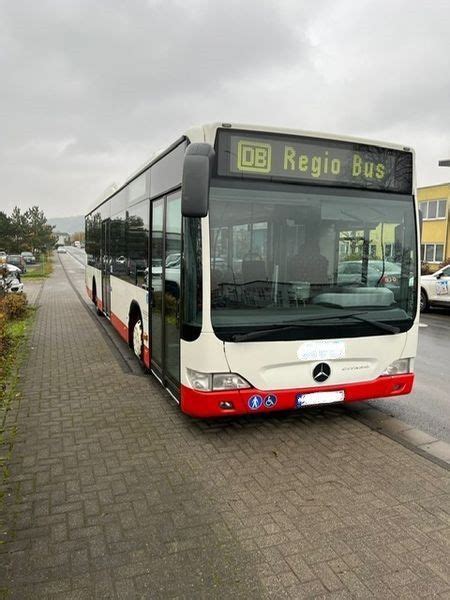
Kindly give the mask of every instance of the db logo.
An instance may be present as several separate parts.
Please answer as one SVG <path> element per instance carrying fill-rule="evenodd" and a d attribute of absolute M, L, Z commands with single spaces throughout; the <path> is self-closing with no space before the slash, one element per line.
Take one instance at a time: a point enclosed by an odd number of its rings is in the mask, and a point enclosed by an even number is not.
<path fill-rule="evenodd" d="M 270 144 L 258 142 L 244 141 L 242 140 L 238 142 L 237 167 L 239 171 L 258 173 L 269 173 L 271 169 L 271 148 Z"/>

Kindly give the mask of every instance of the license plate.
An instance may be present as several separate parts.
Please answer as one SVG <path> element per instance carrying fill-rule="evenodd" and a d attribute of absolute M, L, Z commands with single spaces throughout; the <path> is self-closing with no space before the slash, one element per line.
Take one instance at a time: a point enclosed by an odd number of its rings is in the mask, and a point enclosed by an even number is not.
<path fill-rule="evenodd" d="M 345 392 L 343 391 L 319 392 L 315 392 L 304 394 L 298 394 L 296 397 L 296 408 L 300 408 L 305 406 L 325 404 L 340 402 L 344 401 L 345 396 Z"/>

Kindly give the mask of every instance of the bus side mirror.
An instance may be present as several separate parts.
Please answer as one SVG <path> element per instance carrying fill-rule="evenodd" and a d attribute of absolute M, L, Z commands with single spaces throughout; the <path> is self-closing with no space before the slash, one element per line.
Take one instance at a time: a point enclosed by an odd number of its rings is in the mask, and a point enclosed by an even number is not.
<path fill-rule="evenodd" d="M 184 160 L 182 180 L 182 199 L 181 203 L 182 215 L 185 217 L 204 217 L 208 214 L 209 204 L 209 189 L 212 169 L 215 153 L 211 145 L 207 143 L 194 143 L 189 145 L 186 151 Z"/>

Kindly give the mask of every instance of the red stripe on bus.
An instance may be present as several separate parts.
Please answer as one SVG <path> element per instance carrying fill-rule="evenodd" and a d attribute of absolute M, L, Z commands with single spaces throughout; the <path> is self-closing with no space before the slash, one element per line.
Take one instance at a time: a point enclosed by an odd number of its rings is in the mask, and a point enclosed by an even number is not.
<path fill-rule="evenodd" d="M 144 345 L 144 353 L 143 360 L 146 367 L 150 369 L 150 358 L 151 360 L 150 353 L 150 349 Z"/>
<path fill-rule="evenodd" d="M 127 326 L 113 313 L 111 313 L 110 318 L 112 324 L 114 328 L 118 331 L 119 335 L 120 335 L 128 345 L 129 339 L 129 330 Z M 143 360 L 146 367 L 150 369 L 150 349 L 144 345 Z"/>
<path fill-rule="evenodd" d="M 110 319 L 113 326 L 118 332 L 121 337 L 128 343 L 129 341 L 129 337 L 128 328 L 115 314 L 111 312 Z"/>
<path fill-rule="evenodd" d="M 285 390 L 260 390 L 253 388 L 242 390 L 229 390 L 210 392 L 204 392 L 192 389 L 186 386 L 181 386 L 181 408 L 183 412 L 192 416 L 202 418 L 251 413 L 270 412 L 277 410 L 293 410 L 296 406 L 296 395 L 323 391 L 345 391 L 345 403 L 368 400 L 376 398 L 397 396 L 410 393 L 413 387 L 414 377 L 413 373 L 399 375 L 382 376 L 373 381 L 344 384 L 342 385 L 300 388 Z M 263 400 L 270 395 L 276 396 L 276 404 L 270 408 L 266 408 L 263 402 L 260 408 L 252 411 L 247 404 L 252 395 L 260 395 Z M 234 408 L 229 409 L 221 408 L 220 403 L 231 402 Z"/>

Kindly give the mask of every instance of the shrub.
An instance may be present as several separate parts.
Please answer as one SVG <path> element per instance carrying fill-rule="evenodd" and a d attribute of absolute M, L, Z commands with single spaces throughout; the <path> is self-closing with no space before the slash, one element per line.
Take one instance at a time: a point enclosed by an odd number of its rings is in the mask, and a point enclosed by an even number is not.
<path fill-rule="evenodd" d="M 2 311 L 0 306 L 0 374 L 1 372 L 1 358 L 5 356 L 9 346 L 10 339 L 7 333 L 6 324 L 6 314 Z"/>
<path fill-rule="evenodd" d="M 430 265 L 431 264 L 426 263 L 422 263 L 421 266 L 421 275 L 428 275 L 432 273 L 433 271 L 433 270 Z"/>
<path fill-rule="evenodd" d="M 26 315 L 28 307 L 26 296 L 22 294 L 5 294 L 0 300 L 0 313 L 4 313 L 5 323 L 7 319 L 18 319 L 22 318 Z"/>

